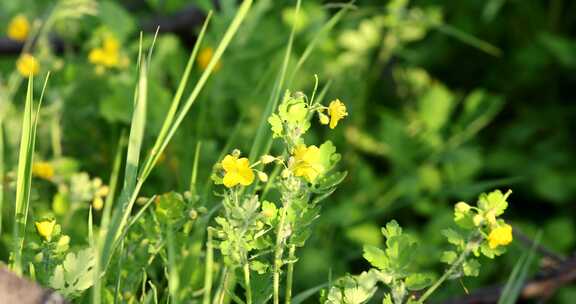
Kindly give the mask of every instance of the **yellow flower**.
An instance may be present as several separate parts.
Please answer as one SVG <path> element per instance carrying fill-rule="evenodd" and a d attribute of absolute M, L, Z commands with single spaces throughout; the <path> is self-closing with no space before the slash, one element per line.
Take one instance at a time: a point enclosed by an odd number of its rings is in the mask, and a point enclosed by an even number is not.
<path fill-rule="evenodd" d="M 18 41 L 25 41 L 29 34 L 30 28 L 30 24 L 27 18 L 23 15 L 17 15 L 12 19 L 8 25 L 7 35 L 10 39 Z"/>
<path fill-rule="evenodd" d="M 30 75 L 34 75 L 38 74 L 40 66 L 38 60 L 33 56 L 29 54 L 23 54 L 17 61 L 17 68 L 20 74 L 25 77 L 29 77 Z"/>
<path fill-rule="evenodd" d="M 214 50 L 210 47 L 207 47 L 202 49 L 198 55 L 197 61 L 199 66 L 201 70 L 205 70 L 206 69 L 214 54 Z M 213 70 L 214 72 L 218 71 L 221 67 L 221 64 L 219 60 L 215 65 Z"/>
<path fill-rule="evenodd" d="M 121 66 L 122 60 L 120 53 L 120 45 L 118 40 L 114 36 L 108 35 L 104 38 L 102 47 L 95 48 L 90 51 L 88 57 L 89 61 L 93 64 L 103 66 L 108 68 Z"/>
<path fill-rule="evenodd" d="M 32 174 L 37 177 L 47 180 L 51 180 L 53 177 L 55 173 L 54 167 L 48 162 L 35 162 L 32 167 Z"/>
<path fill-rule="evenodd" d="M 102 197 L 100 196 L 95 196 L 92 202 L 92 207 L 96 210 L 98 211 L 102 209 L 104 204 L 104 201 Z"/>
<path fill-rule="evenodd" d="M 334 129 L 337 125 L 338 121 L 342 119 L 346 116 L 348 115 L 346 107 L 339 99 L 338 99 L 331 101 L 331 102 L 328 107 L 328 113 L 330 117 L 330 123 L 329 128 Z"/>
<path fill-rule="evenodd" d="M 50 241 L 52 237 L 56 223 L 55 220 L 51 219 L 51 220 L 46 219 L 36 222 L 35 221 L 35 226 L 39 235 L 47 241 Z"/>
<path fill-rule="evenodd" d="M 254 173 L 250 167 L 249 159 L 245 158 L 239 158 L 238 156 L 228 155 L 224 157 L 221 163 L 225 171 L 223 182 L 226 187 L 231 188 L 239 184 L 245 186 L 250 185 L 253 181 L 255 177 Z"/>
<path fill-rule="evenodd" d="M 509 224 L 505 224 L 500 226 L 493 229 L 488 236 L 489 246 L 492 249 L 502 245 L 502 246 L 507 245 L 511 242 L 513 238 L 512 233 L 512 228 Z"/>
<path fill-rule="evenodd" d="M 292 170 L 295 176 L 299 176 L 303 177 L 310 182 L 313 182 L 322 172 L 324 168 L 320 160 L 320 149 L 313 145 L 306 147 L 304 144 L 300 145 L 294 150 L 293 155 L 295 162 Z"/>

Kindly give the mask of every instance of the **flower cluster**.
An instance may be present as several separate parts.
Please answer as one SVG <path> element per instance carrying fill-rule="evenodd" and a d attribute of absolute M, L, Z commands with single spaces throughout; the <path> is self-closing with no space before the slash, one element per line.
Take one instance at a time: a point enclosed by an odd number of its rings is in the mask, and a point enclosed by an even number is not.
<path fill-rule="evenodd" d="M 120 42 L 111 34 L 108 33 L 104 35 L 102 43 L 100 47 L 93 48 L 89 53 L 88 58 L 90 63 L 96 65 L 96 71 L 100 73 L 104 71 L 107 68 L 117 68 L 127 66 L 128 62 L 128 58 L 121 53 L 120 48 Z"/>
<path fill-rule="evenodd" d="M 294 259 L 296 247 L 301 247 L 309 236 L 311 222 L 317 218 L 320 209 L 317 205 L 321 200 L 326 198 L 344 178 L 345 172 L 330 173 L 340 157 L 332 143 L 328 141 L 320 145 L 306 145 L 303 137 L 311 125 L 310 121 L 317 113 L 322 124 L 328 124 L 332 130 L 347 115 L 346 106 L 339 100 L 334 100 L 327 107 L 306 98 L 304 94 L 286 92 L 276 112 L 268 118 L 274 138 L 282 138 L 284 149 L 282 156 L 264 155 L 253 164 L 237 150 L 226 156 L 215 167 L 215 173 L 212 177 L 215 183 L 225 185 L 226 191 L 223 195 L 224 215 L 216 219 L 219 228 L 213 228 L 219 241 L 217 245 L 224 257 L 225 263 L 231 271 L 243 267 L 246 290 L 246 303 L 252 303 L 250 284 L 250 271 L 255 271 L 261 274 L 272 272 L 274 279 L 274 300 L 278 301 L 281 267 Z M 266 184 L 266 188 L 276 189 L 279 193 L 279 203 L 268 201 L 261 201 L 257 193 L 259 187 L 245 188 L 254 184 L 256 178 Z M 269 179 L 262 166 L 274 164 L 276 173 Z M 271 233 L 276 233 L 274 242 Z M 284 256 L 288 248 L 290 253 Z"/>

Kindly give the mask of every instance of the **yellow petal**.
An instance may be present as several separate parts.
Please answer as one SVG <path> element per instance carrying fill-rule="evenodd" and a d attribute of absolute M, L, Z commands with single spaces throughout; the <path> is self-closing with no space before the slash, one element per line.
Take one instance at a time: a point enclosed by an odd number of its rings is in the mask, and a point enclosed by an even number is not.
<path fill-rule="evenodd" d="M 236 172 L 229 172 L 231 173 L 226 173 L 223 179 L 223 183 L 226 187 L 231 188 L 235 186 L 239 183 L 240 177 Z"/>
<path fill-rule="evenodd" d="M 346 107 L 338 98 L 330 103 L 328 109 L 328 113 L 330 116 L 330 123 L 329 128 L 334 129 L 337 125 L 338 121 L 342 119 L 346 116 L 348 115 L 346 108 Z"/>
<path fill-rule="evenodd" d="M 228 172 L 232 171 L 236 169 L 236 160 L 238 159 L 231 155 L 226 155 L 222 161 L 221 163 L 224 170 Z"/>

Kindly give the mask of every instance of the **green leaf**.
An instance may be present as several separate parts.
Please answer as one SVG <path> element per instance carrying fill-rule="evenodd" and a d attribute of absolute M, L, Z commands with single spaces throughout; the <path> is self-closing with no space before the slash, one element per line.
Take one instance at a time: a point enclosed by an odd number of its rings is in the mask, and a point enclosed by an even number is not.
<path fill-rule="evenodd" d="M 430 89 L 419 101 L 419 113 L 420 117 L 428 129 L 433 131 L 437 131 L 445 125 L 449 118 L 453 108 L 454 98 L 449 90 L 441 84 L 435 84 Z"/>
<path fill-rule="evenodd" d="M 272 114 L 268 119 L 268 123 L 271 125 L 271 129 L 273 133 L 273 137 L 275 138 L 282 137 L 283 131 L 283 126 L 281 118 L 276 114 Z"/>
<path fill-rule="evenodd" d="M 320 160 L 325 171 L 327 171 L 331 169 L 335 164 L 338 159 L 339 161 L 339 156 L 336 152 L 336 148 L 332 142 L 330 141 L 326 141 L 319 147 L 320 155 Z"/>
<path fill-rule="evenodd" d="M 170 193 L 163 194 L 157 197 L 155 203 L 155 212 L 158 217 L 158 219 L 165 223 L 172 223 L 187 216 L 185 213 L 185 205 L 184 198 L 179 193 L 173 192 L 168 192 Z"/>
<path fill-rule="evenodd" d="M 402 233 L 402 229 L 398 223 L 394 220 L 391 221 L 387 223 L 385 228 L 382 228 L 382 233 L 387 239 L 391 238 L 395 236 L 400 236 Z"/>
<path fill-rule="evenodd" d="M 496 216 L 502 215 L 508 206 L 507 198 L 511 194 L 511 190 L 510 190 L 504 194 L 499 190 L 494 191 L 487 194 L 481 194 L 479 198 L 478 205 L 480 209 L 486 212 L 490 211 Z"/>
<path fill-rule="evenodd" d="M 491 259 L 502 254 L 506 251 L 506 247 L 504 246 L 499 246 L 495 248 L 490 248 L 488 242 L 484 242 L 481 246 L 480 248 L 480 252 L 485 256 Z"/>
<path fill-rule="evenodd" d="M 61 293 L 65 296 L 70 297 L 76 296 L 81 292 L 91 287 L 93 283 L 94 274 L 93 273 L 94 261 L 93 248 L 86 248 L 76 253 L 68 253 L 62 265 L 57 265 L 49 281 L 50 286 Z"/>
<path fill-rule="evenodd" d="M 480 267 L 481 266 L 479 262 L 475 259 L 469 259 L 464 262 L 462 266 L 463 272 L 465 276 L 478 276 Z"/>
<path fill-rule="evenodd" d="M 441 259 L 440 257 L 441 262 L 448 264 L 452 264 L 457 260 L 458 256 L 458 255 L 456 252 L 452 251 L 444 251 L 442 254 Z"/>
<path fill-rule="evenodd" d="M 464 202 L 460 202 L 455 205 L 454 210 L 454 220 L 457 225 L 461 227 L 466 229 L 470 229 L 474 227 L 474 223 L 473 218 L 474 214 L 471 211 L 471 207 L 467 204 Z"/>
<path fill-rule="evenodd" d="M 464 245 L 465 241 L 462 235 L 456 231 L 452 229 L 443 229 L 442 234 L 447 238 L 448 242 L 454 245 L 461 247 Z"/>
<path fill-rule="evenodd" d="M 363 251 L 363 257 L 373 266 L 377 268 L 382 270 L 386 270 L 389 266 L 389 262 L 388 258 L 384 252 L 384 251 L 377 247 L 373 246 L 364 246 Z"/>
<path fill-rule="evenodd" d="M 405 280 L 406 288 L 413 291 L 421 290 L 431 285 L 434 281 L 434 276 L 430 274 L 420 273 L 416 273 L 409 275 Z"/>

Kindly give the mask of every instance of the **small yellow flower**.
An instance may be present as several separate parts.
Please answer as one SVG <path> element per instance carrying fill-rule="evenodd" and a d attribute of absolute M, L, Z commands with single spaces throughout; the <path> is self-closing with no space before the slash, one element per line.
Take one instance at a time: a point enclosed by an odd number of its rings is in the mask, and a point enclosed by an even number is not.
<path fill-rule="evenodd" d="M 236 155 L 228 155 L 224 157 L 221 163 L 225 171 L 225 174 L 223 179 L 223 183 L 226 187 L 231 188 L 239 184 L 245 186 L 249 185 L 253 182 L 255 177 L 254 173 L 250 167 L 249 159 L 245 158 L 240 158 Z"/>
<path fill-rule="evenodd" d="M 32 167 L 32 174 L 37 177 L 40 178 L 47 180 L 51 180 L 54 176 L 55 172 L 54 167 L 48 162 L 44 162 L 40 161 L 42 162 L 35 162 Z"/>
<path fill-rule="evenodd" d="M 102 209 L 104 205 L 104 201 L 102 197 L 100 196 L 95 196 L 92 202 L 92 207 L 96 210 L 98 211 Z"/>
<path fill-rule="evenodd" d="M 120 53 L 120 45 L 118 40 L 114 37 L 108 34 L 103 41 L 102 47 L 98 47 L 91 50 L 88 56 L 89 62 L 98 66 L 103 66 L 108 68 L 117 67 L 121 66 L 123 59 Z"/>
<path fill-rule="evenodd" d="M 23 15 L 17 15 L 9 22 L 8 27 L 7 34 L 10 39 L 17 41 L 21 41 L 21 42 L 26 40 L 29 34 L 30 30 L 30 24 L 27 18 Z"/>
<path fill-rule="evenodd" d="M 199 66 L 202 71 L 206 69 L 214 54 L 214 50 L 210 47 L 207 47 L 202 49 L 198 55 L 197 61 Z M 221 63 L 219 60 L 215 65 L 213 71 L 216 72 L 221 68 Z"/>
<path fill-rule="evenodd" d="M 512 234 L 512 228 L 509 224 L 505 224 L 500 226 L 493 229 L 490 233 L 488 237 L 489 245 L 490 248 L 493 249 L 499 246 L 503 246 L 507 245 L 512 242 L 513 237 Z"/>
<path fill-rule="evenodd" d="M 295 162 L 292 170 L 295 176 L 303 177 L 310 182 L 314 182 L 315 179 L 321 174 L 324 169 L 320 159 L 320 149 L 313 145 L 306 147 L 304 144 L 297 146 L 293 153 L 294 160 Z"/>
<path fill-rule="evenodd" d="M 36 222 L 35 221 L 35 226 L 39 235 L 47 241 L 50 241 L 52 237 L 56 223 L 55 220 L 51 219 L 51 220 L 46 219 Z"/>
<path fill-rule="evenodd" d="M 30 75 L 34 75 L 38 74 L 40 67 L 38 60 L 33 56 L 29 54 L 23 54 L 17 61 L 17 68 L 20 74 L 25 77 L 29 77 Z"/>
<path fill-rule="evenodd" d="M 328 113 L 330 117 L 330 123 L 329 128 L 334 129 L 337 125 L 338 121 L 342 119 L 346 116 L 348 115 L 346 107 L 339 99 L 336 99 L 331 102 L 328 107 Z"/>

